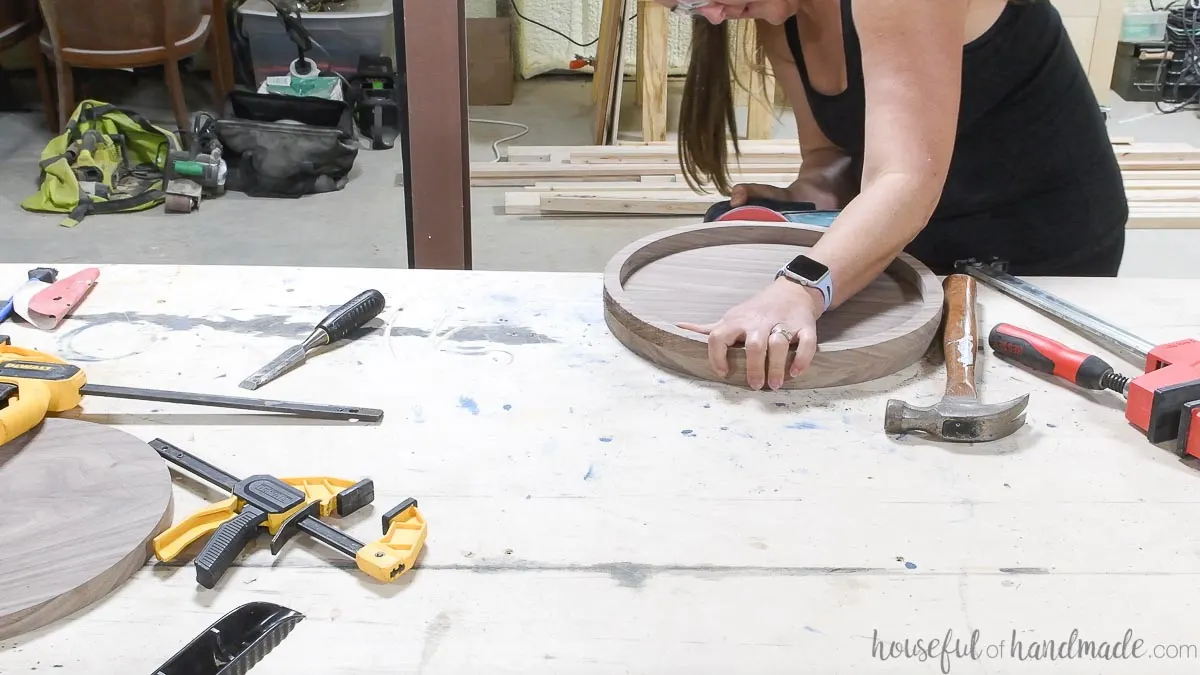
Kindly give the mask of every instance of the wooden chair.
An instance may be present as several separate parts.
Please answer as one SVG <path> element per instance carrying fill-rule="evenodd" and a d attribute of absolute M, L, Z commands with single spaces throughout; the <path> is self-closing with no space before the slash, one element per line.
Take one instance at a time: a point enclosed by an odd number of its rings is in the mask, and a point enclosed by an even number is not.
<path fill-rule="evenodd" d="M 57 75 L 59 130 L 64 128 L 76 105 L 72 68 L 119 69 L 162 65 L 172 100 L 173 113 L 180 128 L 189 128 L 189 118 L 178 62 L 207 47 L 217 111 L 222 108 L 226 92 L 233 87 L 228 49 L 229 42 L 223 0 L 107 0 L 103 2 L 82 2 L 78 0 L 39 0 L 46 27 L 40 41 L 42 51 L 53 61 Z M 221 11 L 213 11 L 214 1 Z"/>
<path fill-rule="evenodd" d="M 36 0 L 0 1 L 0 53 L 22 43 L 26 43 L 35 70 L 45 112 L 47 127 L 52 131 L 58 128 L 54 106 L 54 99 L 43 57 L 40 51 L 37 37 L 43 28 Z"/>

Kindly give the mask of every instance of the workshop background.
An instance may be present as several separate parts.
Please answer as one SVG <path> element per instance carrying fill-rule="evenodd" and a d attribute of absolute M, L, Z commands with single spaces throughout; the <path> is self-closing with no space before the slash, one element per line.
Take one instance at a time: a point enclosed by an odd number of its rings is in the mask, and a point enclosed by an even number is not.
<path fill-rule="evenodd" d="M 688 52 L 686 21 L 679 16 L 646 12 L 643 0 L 627 0 L 623 34 L 604 22 L 607 0 L 466 0 L 472 174 L 471 217 L 474 268 L 598 272 L 617 250 L 638 237 L 698 220 L 696 199 L 677 204 L 678 193 L 664 194 L 654 214 L 629 208 L 640 199 L 632 189 L 589 200 L 569 193 L 540 198 L 531 185 L 495 177 L 513 159 L 564 162 L 594 146 L 638 143 L 647 124 L 656 137 L 671 139 Z M 375 150 L 364 140 L 344 188 L 294 199 L 263 199 L 232 191 L 202 202 L 189 214 L 168 214 L 161 206 L 138 212 L 92 215 L 74 227 L 62 227 L 62 214 L 35 213 L 21 206 L 37 191 L 38 161 L 58 130 L 49 129 L 43 102 L 58 89 L 48 33 L 13 44 L 12 17 L 0 16 L 0 262 L 61 261 L 202 264 L 404 267 L 408 259 L 404 219 L 404 186 L 399 148 Z M 1200 68 L 1189 60 L 1189 36 L 1177 37 L 1175 57 L 1187 66 L 1172 76 L 1171 100 L 1154 81 L 1167 41 L 1166 0 L 1052 0 L 1067 19 L 1072 39 L 1108 110 L 1110 134 L 1132 153 L 1151 153 L 1169 163 L 1157 168 L 1176 175 L 1200 158 L 1200 124 L 1194 103 L 1200 89 Z M 1123 276 L 1196 277 L 1190 254 L 1200 243 L 1200 193 L 1138 181 L 1137 219 L 1131 219 Z M 172 127 L 177 119 L 166 72 L 158 67 L 72 68 L 76 101 L 94 99 L 136 111 L 156 123 Z M 308 54 L 319 60 L 326 41 L 336 51 L 355 48 L 394 57 L 391 0 L 344 0 L 318 15 L 304 14 L 304 25 L 325 38 Z M 265 0 L 246 0 L 232 26 L 228 54 L 260 84 L 263 76 L 284 74 L 295 51 Z M 788 109 L 754 108 L 774 91 L 743 97 L 737 114 L 764 152 L 786 153 L 796 131 Z M 210 48 L 199 43 L 182 63 L 182 97 L 189 113 L 214 108 Z M 595 59 L 605 49 L 619 54 L 620 87 L 607 89 L 596 74 Z M 48 59 L 48 91 L 38 85 L 34 53 Z M 163 0 L 121 0 L 122 8 L 159 7 Z M 661 92 L 642 73 L 664 76 Z M 520 152 L 531 145 L 544 152 L 545 158 Z M 645 64 L 646 55 L 665 55 L 662 63 Z M 40 0 L 40 5 L 63 5 L 65 0 Z M 552 202 L 575 204 L 575 210 L 553 206 Z M 615 100 L 611 113 L 597 110 Z"/>

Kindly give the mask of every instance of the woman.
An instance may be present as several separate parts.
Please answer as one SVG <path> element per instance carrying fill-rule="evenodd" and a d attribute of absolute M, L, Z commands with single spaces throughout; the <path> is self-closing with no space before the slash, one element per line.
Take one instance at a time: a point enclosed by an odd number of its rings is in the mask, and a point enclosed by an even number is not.
<path fill-rule="evenodd" d="M 781 273 L 769 286 L 710 325 L 679 324 L 708 335 L 711 366 L 723 377 L 728 372 L 726 349 L 743 341 L 748 361 L 747 384 L 756 389 L 782 386 L 789 345 L 796 344 L 796 358 L 786 375 L 796 377 L 810 364 L 817 345 L 816 320 L 863 289 L 905 250 L 942 275 L 952 272 L 955 260 L 1003 258 L 1015 275 L 1116 276 L 1122 258 L 1128 209 L 1122 179 L 1100 107 L 1057 11 L 1045 0 L 711 0 L 694 18 L 692 55 L 681 106 L 679 152 L 690 180 L 712 182 L 737 206 L 752 198 L 813 202 L 819 209 L 843 209 L 819 243 L 797 261 L 780 260 Z M 797 180 L 786 189 L 760 185 L 728 186 L 725 151 L 733 116 L 727 21 L 752 18 L 774 73 L 794 111 L 803 161 Z M 657 0 L 678 10 L 677 0 Z"/>

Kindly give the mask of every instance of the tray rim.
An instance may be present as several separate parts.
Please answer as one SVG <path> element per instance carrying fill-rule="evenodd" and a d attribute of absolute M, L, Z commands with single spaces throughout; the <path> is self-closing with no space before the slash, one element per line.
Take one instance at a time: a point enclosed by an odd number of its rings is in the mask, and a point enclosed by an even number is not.
<path fill-rule="evenodd" d="M 813 246 L 829 228 L 799 223 L 783 222 L 724 221 L 680 226 L 647 235 L 626 245 L 609 260 L 603 272 L 603 302 L 606 322 L 617 339 L 629 349 L 652 362 L 684 375 L 745 386 L 745 355 L 741 347 L 729 351 L 730 374 L 722 379 L 713 372 L 702 376 L 662 363 L 630 345 L 627 340 L 636 339 L 637 347 L 656 345 L 654 352 L 674 352 L 685 359 L 707 358 L 707 336 L 680 328 L 666 322 L 645 320 L 627 309 L 629 298 L 623 285 L 635 272 L 674 253 L 713 246 L 756 244 Z M 941 321 L 944 307 L 944 291 L 938 277 L 925 265 L 909 254 L 901 252 L 885 271 L 914 286 L 923 300 L 916 312 L 898 325 L 873 336 L 820 343 L 812 365 L 799 377 L 785 380 L 784 389 L 818 388 L 861 383 L 875 378 L 859 379 L 813 375 L 830 358 L 910 341 L 919 346 L 898 347 L 892 357 L 864 355 L 865 359 L 881 362 L 877 368 L 893 373 L 915 363 L 926 351 Z M 626 269 L 638 252 L 701 233 L 721 232 L 732 239 L 653 255 L 634 267 Z M 801 234 L 802 241 L 760 241 L 744 236 L 751 231 L 782 230 Z M 898 364 L 890 369 L 881 363 L 894 359 Z M 794 358 L 795 348 L 790 348 L 788 359 Z"/>

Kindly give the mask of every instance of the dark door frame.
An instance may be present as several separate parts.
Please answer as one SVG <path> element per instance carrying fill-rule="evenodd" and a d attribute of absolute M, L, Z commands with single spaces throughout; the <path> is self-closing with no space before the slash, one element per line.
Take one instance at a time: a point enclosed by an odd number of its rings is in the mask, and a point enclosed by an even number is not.
<path fill-rule="evenodd" d="M 472 269 L 470 178 L 466 52 L 465 0 L 392 0 L 401 105 L 400 139 L 409 269 Z"/>

